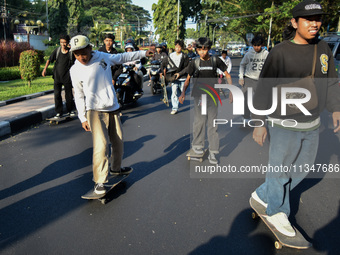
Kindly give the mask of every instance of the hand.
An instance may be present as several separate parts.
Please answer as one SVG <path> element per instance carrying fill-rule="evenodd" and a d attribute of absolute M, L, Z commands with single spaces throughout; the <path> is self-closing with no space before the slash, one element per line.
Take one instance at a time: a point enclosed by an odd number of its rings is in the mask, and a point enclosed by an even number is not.
<path fill-rule="evenodd" d="M 154 55 L 154 51 L 150 50 L 149 50 L 147 51 L 146 52 L 146 57 L 152 57 Z"/>
<path fill-rule="evenodd" d="M 264 127 L 257 127 L 255 128 L 254 129 L 253 134 L 253 138 L 255 142 L 256 142 L 261 146 L 263 146 L 263 144 L 266 138 L 267 134 L 267 129 Z"/>
<path fill-rule="evenodd" d="M 185 95 L 182 94 L 179 98 L 179 101 L 182 105 L 185 99 Z"/>
<path fill-rule="evenodd" d="M 82 126 L 84 130 L 88 132 L 91 131 L 90 127 L 87 121 L 86 121 L 82 123 Z"/>
<path fill-rule="evenodd" d="M 46 70 L 45 68 L 42 72 L 42 76 L 45 77 L 46 75 Z"/>
<path fill-rule="evenodd" d="M 179 77 L 180 76 L 179 73 L 175 73 L 174 77 L 175 75 L 175 79 L 176 81 Z"/>
<path fill-rule="evenodd" d="M 239 85 L 244 86 L 244 79 L 239 79 Z"/>
<path fill-rule="evenodd" d="M 340 112 L 335 112 L 332 114 L 334 129 L 334 133 L 337 133 L 340 129 Z"/>

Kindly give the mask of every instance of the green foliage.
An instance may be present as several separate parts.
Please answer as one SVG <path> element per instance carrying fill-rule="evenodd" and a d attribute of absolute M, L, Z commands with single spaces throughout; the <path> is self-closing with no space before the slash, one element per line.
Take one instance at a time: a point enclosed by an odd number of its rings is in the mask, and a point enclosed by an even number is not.
<path fill-rule="evenodd" d="M 18 65 L 19 61 L 20 52 L 31 49 L 31 47 L 29 43 L 18 43 L 14 41 L 6 40 L 8 41 L 1 41 L 0 44 L 0 67 L 7 67 L 14 66 Z"/>
<path fill-rule="evenodd" d="M 33 50 L 28 50 L 28 51 L 21 52 L 19 61 L 20 65 L 20 72 L 22 79 L 23 79 L 28 82 L 28 86 L 30 87 L 31 85 L 31 81 L 38 77 L 40 69 L 40 62 L 39 57 L 37 52 Z"/>
<path fill-rule="evenodd" d="M 29 87 L 25 84 L 26 82 L 20 79 L 15 80 L 7 82 L 0 83 L 0 101 L 3 101 L 21 96 L 49 90 L 53 89 L 54 83 L 51 75 L 48 77 L 41 77 L 37 78 L 34 82 L 34 86 Z"/>

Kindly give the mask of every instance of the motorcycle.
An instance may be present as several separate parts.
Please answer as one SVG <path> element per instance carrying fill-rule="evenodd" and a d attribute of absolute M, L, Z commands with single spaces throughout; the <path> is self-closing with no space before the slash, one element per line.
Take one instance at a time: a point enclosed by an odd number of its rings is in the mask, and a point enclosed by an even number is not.
<path fill-rule="evenodd" d="M 143 80 L 138 73 L 136 76 L 135 65 L 127 65 L 123 64 L 123 71 L 118 77 L 115 83 L 116 94 L 117 96 L 118 101 L 121 106 L 135 102 L 142 96 L 142 94 L 138 95 L 135 95 L 136 89 L 134 89 L 138 86 L 142 88 L 143 84 Z"/>
<path fill-rule="evenodd" d="M 151 90 L 151 92 L 153 95 L 162 91 L 163 90 L 161 85 L 160 76 L 160 68 L 161 62 L 158 60 L 153 60 L 151 63 L 150 70 L 151 80 L 150 84 Z"/>

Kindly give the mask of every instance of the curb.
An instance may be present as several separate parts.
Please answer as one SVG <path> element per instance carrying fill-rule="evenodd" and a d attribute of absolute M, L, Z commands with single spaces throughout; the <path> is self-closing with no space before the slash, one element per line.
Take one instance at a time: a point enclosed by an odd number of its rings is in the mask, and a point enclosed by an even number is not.
<path fill-rule="evenodd" d="M 4 136 L 12 135 L 12 134 L 30 126 L 41 122 L 45 120 L 50 117 L 54 116 L 55 112 L 55 105 L 50 105 L 45 107 L 44 107 L 37 110 L 18 115 L 9 119 L 4 121 L 0 121 L 0 138 Z M 0 101 L 0 107 L 6 105 L 15 103 L 26 100 L 53 93 L 55 90 L 50 90 L 41 92 L 28 95 L 19 97 L 4 101 Z M 148 73 L 142 77 L 144 82 L 148 80 Z M 67 103 L 63 102 L 64 106 L 64 110 L 66 110 L 66 104 Z"/>
<path fill-rule="evenodd" d="M 41 122 L 45 120 L 46 118 L 54 116 L 55 112 L 54 111 L 55 106 L 53 105 L 49 105 L 51 106 L 44 107 L 37 110 L 18 115 L 5 121 L 0 121 L 0 137 L 11 135 L 14 133 L 19 131 L 30 126 Z M 65 108 L 65 104 L 64 102 L 64 106 Z"/>
<path fill-rule="evenodd" d="M 42 92 L 38 92 L 33 94 L 22 96 L 7 100 L 3 101 L 0 101 L 0 107 L 3 106 L 7 105 L 12 104 L 26 100 L 27 100 L 39 97 L 45 95 L 49 94 L 54 93 L 54 89 Z"/>

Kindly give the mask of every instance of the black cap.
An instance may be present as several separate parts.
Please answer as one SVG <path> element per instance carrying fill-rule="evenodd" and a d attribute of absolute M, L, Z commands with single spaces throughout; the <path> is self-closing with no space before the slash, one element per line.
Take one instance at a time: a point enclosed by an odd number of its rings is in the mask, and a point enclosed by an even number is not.
<path fill-rule="evenodd" d="M 293 18 L 309 16 L 317 15 L 321 15 L 326 14 L 323 10 L 321 4 L 313 0 L 305 0 L 296 5 L 292 10 Z"/>

